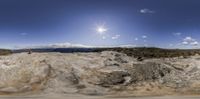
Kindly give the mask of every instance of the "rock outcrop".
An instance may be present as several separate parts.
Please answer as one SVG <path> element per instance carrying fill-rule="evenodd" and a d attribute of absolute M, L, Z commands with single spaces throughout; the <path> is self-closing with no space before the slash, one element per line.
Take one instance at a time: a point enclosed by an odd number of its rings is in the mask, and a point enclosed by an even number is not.
<path fill-rule="evenodd" d="M 144 95 L 157 95 L 180 94 L 200 94 L 200 82 L 200 59 L 199 61 L 200 56 L 195 56 L 188 58 L 174 58 L 152 59 L 147 59 L 142 61 L 138 61 L 137 58 L 131 57 L 121 53 L 110 51 L 103 51 L 105 52 L 91 53 L 34 53 L 30 54 L 24 53 L 20 53 L 7 56 L 0 56 L 0 94 L 10 94 L 23 93 L 27 92 L 32 93 L 32 92 L 65 94 L 68 93 L 77 93 L 93 95 L 110 95 L 118 93 L 117 95 L 133 95 L 137 96 Z"/>

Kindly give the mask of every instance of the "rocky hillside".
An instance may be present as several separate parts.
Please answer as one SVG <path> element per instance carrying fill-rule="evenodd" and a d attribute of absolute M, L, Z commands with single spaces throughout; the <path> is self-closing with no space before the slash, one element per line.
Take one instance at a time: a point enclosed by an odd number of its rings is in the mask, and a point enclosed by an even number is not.
<path fill-rule="evenodd" d="M 88 53 L 31 53 L 33 54 L 21 53 L 14 54 L 7 56 L 0 56 L 0 94 L 3 95 L 7 94 L 36 93 L 41 93 L 45 94 L 50 93 L 62 94 L 73 93 L 77 93 L 91 95 L 117 95 L 124 96 L 128 95 L 135 96 L 154 95 L 158 95 L 191 94 L 200 94 L 200 56 L 193 56 L 189 58 L 178 57 L 176 58 L 148 59 L 139 62 L 136 58 L 127 56 L 126 54 L 110 51 L 102 51 L 104 52 Z"/>
<path fill-rule="evenodd" d="M 200 49 L 166 49 L 151 47 L 142 47 L 128 48 L 124 48 L 120 47 L 118 48 L 112 47 L 114 48 L 39 48 L 31 49 L 31 51 L 36 52 L 44 52 L 42 53 L 49 52 L 53 52 L 68 53 L 85 52 L 83 53 L 90 52 L 96 52 L 111 51 L 115 51 L 121 53 L 123 53 L 129 56 L 137 58 L 139 57 L 146 58 L 164 58 L 181 57 L 179 56 L 185 57 L 197 55 L 200 55 Z M 30 50 L 26 49 L 19 49 L 17 50 L 13 50 L 13 54 L 14 53 L 28 52 Z"/>
<path fill-rule="evenodd" d="M 12 54 L 12 51 L 11 50 L 1 49 L 0 50 L 0 55 L 7 55 Z"/>
<path fill-rule="evenodd" d="M 192 56 L 197 54 L 200 55 L 200 50 L 198 49 L 166 49 L 151 47 L 137 47 L 133 48 L 103 48 L 95 49 L 94 51 L 98 52 L 105 51 L 114 51 L 118 52 L 123 53 L 129 56 L 139 58 L 137 57 L 150 58 L 167 58 L 178 57 L 182 56 L 185 57 Z"/>

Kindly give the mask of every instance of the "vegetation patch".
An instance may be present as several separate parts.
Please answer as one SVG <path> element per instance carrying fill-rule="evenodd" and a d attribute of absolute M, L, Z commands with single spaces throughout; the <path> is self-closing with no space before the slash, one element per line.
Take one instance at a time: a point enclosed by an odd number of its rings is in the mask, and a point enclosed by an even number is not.
<path fill-rule="evenodd" d="M 10 50 L 4 49 L 0 49 L 0 55 L 7 55 L 12 54 L 12 51 Z"/>
<path fill-rule="evenodd" d="M 139 58 L 139 60 L 142 60 L 143 56 L 145 58 L 165 58 L 180 57 L 187 58 L 189 56 L 200 55 L 200 50 L 198 49 L 166 49 L 151 47 L 138 47 L 134 48 L 102 48 L 94 50 L 97 52 L 106 51 L 114 51 L 127 54 L 127 55 L 132 57 Z"/>

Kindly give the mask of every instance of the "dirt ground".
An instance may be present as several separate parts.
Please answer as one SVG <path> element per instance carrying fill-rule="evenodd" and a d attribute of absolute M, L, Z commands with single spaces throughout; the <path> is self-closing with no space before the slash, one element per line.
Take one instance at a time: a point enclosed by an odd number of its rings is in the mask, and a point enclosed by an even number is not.
<path fill-rule="evenodd" d="M 50 94 L 46 95 L 29 95 L 25 96 L 27 95 L 19 96 L 0 96 L 0 99 L 199 99 L 200 97 L 200 96 L 164 96 L 148 97 L 130 97 L 132 96 L 123 97 L 107 96 L 90 96 L 75 94 L 58 95 L 56 95 L 58 94 Z"/>

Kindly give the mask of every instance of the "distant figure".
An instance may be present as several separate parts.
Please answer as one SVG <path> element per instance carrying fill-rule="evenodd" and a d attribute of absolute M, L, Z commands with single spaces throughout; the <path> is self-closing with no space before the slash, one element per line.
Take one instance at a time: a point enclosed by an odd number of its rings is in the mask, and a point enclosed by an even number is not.
<path fill-rule="evenodd" d="M 32 53 L 31 49 L 28 49 L 28 54 L 32 54 Z"/>

